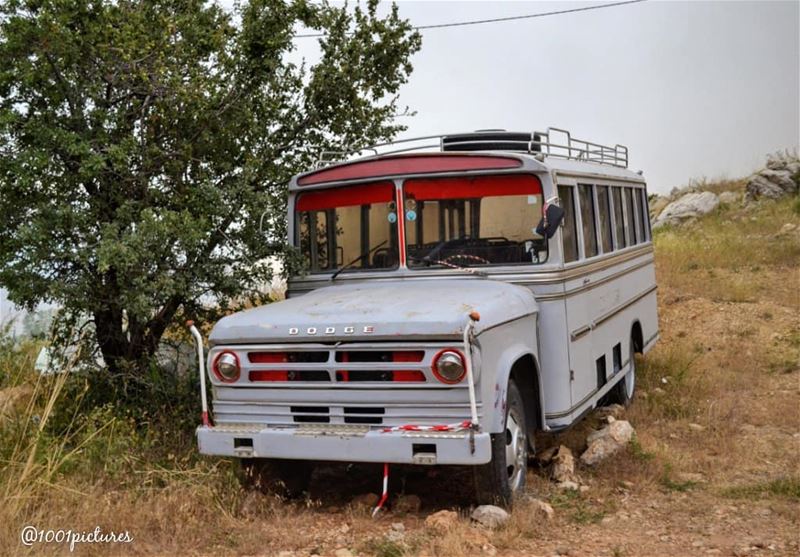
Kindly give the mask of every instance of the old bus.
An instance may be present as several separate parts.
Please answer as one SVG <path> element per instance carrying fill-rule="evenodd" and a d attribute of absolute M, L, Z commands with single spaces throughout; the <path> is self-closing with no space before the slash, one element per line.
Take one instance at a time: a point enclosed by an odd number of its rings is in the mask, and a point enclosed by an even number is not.
<path fill-rule="evenodd" d="M 201 453 L 238 457 L 249 477 L 264 486 L 303 490 L 315 460 L 473 466 L 477 501 L 507 504 L 524 485 L 528 458 L 535 451 L 534 432 L 567 429 L 604 400 L 628 405 L 635 393 L 635 354 L 647 353 L 658 339 L 655 270 L 645 182 L 641 174 L 628 170 L 628 148 L 577 140 L 565 131 L 550 128 L 546 132 L 516 133 L 496 130 L 438 136 L 379 146 L 370 154 L 320 166 L 295 177 L 289 185 L 289 235 L 307 261 L 307 273 L 290 278 L 286 300 L 227 316 L 213 326 L 206 359 L 198 333 L 204 417 L 197 433 Z M 207 410 L 206 381 L 210 381 L 212 406 Z"/>

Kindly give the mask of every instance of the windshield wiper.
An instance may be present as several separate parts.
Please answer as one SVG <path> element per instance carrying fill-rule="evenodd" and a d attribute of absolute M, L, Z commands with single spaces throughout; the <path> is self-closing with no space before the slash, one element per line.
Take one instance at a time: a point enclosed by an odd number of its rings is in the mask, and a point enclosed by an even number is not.
<path fill-rule="evenodd" d="M 455 264 L 445 261 L 433 259 L 427 256 L 421 258 L 407 254 L 407 258 L 409 260 L 427 265 L 436 264 L 450 268 L 463 271 L 486 278 L 489 277 L 488 273 L 477 269 Z"/>
<path fill-rule="evenodd" d="M 339 269 L 331 275 L 330 280 L 333 281 L 340 273 L 366 258 L 367 258 L 374 252 L 389 242 L 385 239 L 384 241 L 373 247 L 368 250 L 367 252 L 363 253 Z"/>

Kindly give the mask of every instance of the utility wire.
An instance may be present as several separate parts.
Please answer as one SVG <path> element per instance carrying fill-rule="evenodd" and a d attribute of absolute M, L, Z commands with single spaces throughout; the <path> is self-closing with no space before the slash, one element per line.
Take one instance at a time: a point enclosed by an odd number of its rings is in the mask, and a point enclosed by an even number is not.
<path fill-rule="evenodd" d="M 414 26 L 413 29 L 418 30 L 424 30 L 445 28 L 503 22 L 552 16 L 587 11 L 633 4 L 644 2 L 648 0 L 628 0 L 624 1 L 569 9 L 516 16 L 448 23 Z M 316 38 L 325 37 L 326 33 L 316 33 L 314 34 L 307 34 L 297 35 L 293 38 Z"/>

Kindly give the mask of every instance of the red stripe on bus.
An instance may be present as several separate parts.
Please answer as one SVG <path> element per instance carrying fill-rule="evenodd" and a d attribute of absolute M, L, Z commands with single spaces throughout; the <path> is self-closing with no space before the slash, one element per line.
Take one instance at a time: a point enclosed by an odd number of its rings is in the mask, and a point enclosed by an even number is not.
<path fill-rule="evenodd" d="M 297 198 L 296 211 L 310 211 L 330 209 L 337 207 L 366 205 L 376 203 L 390 203 L 395 197 L 394 183 L 383 182 L 385 183 L 351 186 L 303 193 Z"/>
<path fill-rule="evenodd" d="M 531 175 L 508 175 L 411 179 L 406 181 L 404 186 L 406 197 L 414 197 L 417 201 L 446 199 L 460 199 L 496 196 L 531 195 L 541 194 L 542 190 L 541 183 L 537 176 Z"/>
<path fill-rule="evenodd" d="M 429 173 L 463 171 L 489 169 L 504 169 L 519 168 L 522 164 L 520 160 L 513 158 L 490 156 L 453 155 L 421 155 L 390 157 L 361 162 L 356 162 L 314 172 L 298 178 L 298 185 L 303 186 L 338 181 L 374 177 Z"/>

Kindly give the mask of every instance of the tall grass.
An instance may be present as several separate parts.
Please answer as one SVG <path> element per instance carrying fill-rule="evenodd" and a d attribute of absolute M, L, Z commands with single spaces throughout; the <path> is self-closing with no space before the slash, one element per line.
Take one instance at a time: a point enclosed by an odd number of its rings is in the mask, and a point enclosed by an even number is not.
<path fill-rule="evenodd" d="M 753 302 L 763 297 L 764 277 L 776 268 L 782 269 L 792 265 L 797 270 L 800 259 L 800 242 L 796 234 L 780 232 L 786 223 L 800 225 L 800 216 L 793 209 L 796 199 L 787 199 L 777 202 L 766 203 L 752 208 L 722 208 L 714 214 L 706 216 L 698 226 L 666 227 L 655 232 L 654 239 L 657 255 L 658 281 L 683 292 L 703 296 L 716 301 Z M 781 303 L 796 302 L 796 283 L 792 288 L 774 289 L 765 295 Z"/>

